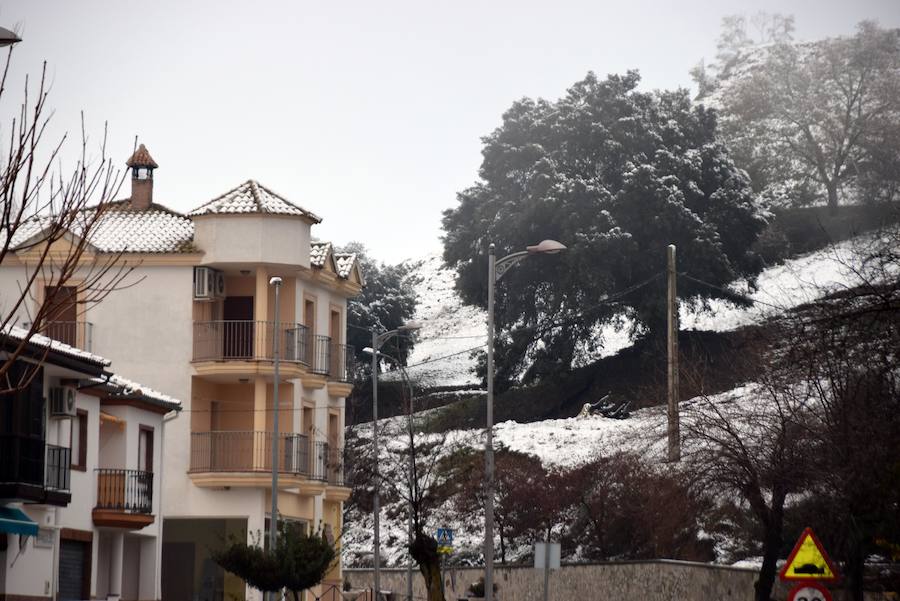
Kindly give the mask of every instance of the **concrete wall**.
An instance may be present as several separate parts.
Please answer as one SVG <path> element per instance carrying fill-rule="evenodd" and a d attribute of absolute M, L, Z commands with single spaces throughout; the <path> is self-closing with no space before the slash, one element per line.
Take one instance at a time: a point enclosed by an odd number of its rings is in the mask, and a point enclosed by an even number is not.
<path fill-rule="evenodd" d="M 644 601 L 713 601 L 721 599 L 731 601 L 753 601 L 753 584 L 758 576 L 755 570 L 714 566 L 685 562 L 656 561 L 652 562 L 628 562 L 569 566 L 551 572 L 549 580 L 549 598 L 559 600 L 632 599 Z M 541 601 L 543 597 L 543 573 L 528 566 L 517 567 L 495 567 L 496 599 L 500 601 Z M 469 597 L 468 587 L 483 576 L 483 568 L 448 568 L 445 572 L 445 592 L 448 601 Z M 381 588 L 406 595 L 406 570 L 390 569 L 381 572 Z M 343 573 L 354 589 L 372 587 L 372 569 L 345 569 Z M 422 599 L 425 595 L 424 582 L 419 572 L 414 572 L 414 596 Z"/>
<path fill-rule="evenodd" d="M 309 266 L 310 225 L 303 219 L 298 217 L 251 214 L 218 214 L 194 217 L 195 243 L 204 253 L 203 264 L 216 266 L 226 263 L 261 263 Z"/>

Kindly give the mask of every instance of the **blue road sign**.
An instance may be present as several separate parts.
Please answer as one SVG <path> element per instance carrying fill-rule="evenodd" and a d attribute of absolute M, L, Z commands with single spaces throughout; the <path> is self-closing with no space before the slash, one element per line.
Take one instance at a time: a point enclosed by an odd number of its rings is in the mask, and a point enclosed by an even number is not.
<path fill-rule="evenodd" d="M 452 546 L 453 542 L 453 530 L 448 528 L 438 528 L 437 530 L 436 539 L 439 546 Z"/>

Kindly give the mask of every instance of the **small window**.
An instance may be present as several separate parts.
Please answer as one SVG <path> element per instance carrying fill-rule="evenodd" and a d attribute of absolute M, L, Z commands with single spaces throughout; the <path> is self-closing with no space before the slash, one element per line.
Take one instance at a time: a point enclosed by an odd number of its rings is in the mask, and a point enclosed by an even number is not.
<path fill-rule="evenodd" d="M 154 445 L 153 443 L 154 431 L 152 427 L 141 425 L 139 432 L 138 467 L 139 471 L 153 472 L 153 461 Z"/>
<path fill-rule="evenodd" d="M 88 415 L 87 411 L 81 410 L 77 410 L 76 415 L 71 421 L 70 445 L 71 453 L 72 469 L 82 471 L 86 471 L 86 461 L 88 441 Z"/>

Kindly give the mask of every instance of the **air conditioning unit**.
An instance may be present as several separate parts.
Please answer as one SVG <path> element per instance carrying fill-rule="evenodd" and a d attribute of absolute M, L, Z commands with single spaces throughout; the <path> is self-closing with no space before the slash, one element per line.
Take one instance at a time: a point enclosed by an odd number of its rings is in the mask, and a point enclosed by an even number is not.
<path fill-rule="evenodd" d="M 193 280 L 194 284 L 194 300 L 211 301 L 220 298 L 224 298 L 225 294 L 225 281 L 223 272 L 207 267 L 195 267 Z"/>
<path fill-rule="evenodd" d="M 74 417 L 76 414 L 75 402 L 76 396 L 76 388 L 69 386 L 54 386 L 49 389 L 50 412 L 51 418 L 63 418 Z"/>

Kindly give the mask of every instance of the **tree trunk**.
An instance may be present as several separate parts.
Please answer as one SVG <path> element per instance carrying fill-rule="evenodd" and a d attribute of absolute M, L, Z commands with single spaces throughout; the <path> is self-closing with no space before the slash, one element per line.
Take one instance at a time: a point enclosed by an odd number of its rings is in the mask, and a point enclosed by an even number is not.
<path fill-rule="evenodd" d="M 416 562 L 425 581 L 428 601 L 445 601 L 442 588 L 441 557 L 437 550 L 437 541 L 433 538 L 420 532 L 416 536 L 410 548 L 411 555 Z"/>
<path fill-rule="evenodd" d="M 834 215 L 838 214 L 838 199 L 837 182 L 829 182 L 826 186 L 828 197 L 828 206 L 829 214 Z"/>
<path fill-rule="evenodd" d="M 755 601 L 770 601 L 772 597 L 772 590 L 776 576 L 776 565 L 779 553 L 783 540 L 783 516 L 781 510 L 771 511 L 765 526 L 763 549 L 763 560 L 758 580 L 754 585 L 755 591 Z"/>

